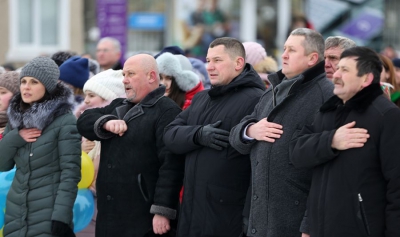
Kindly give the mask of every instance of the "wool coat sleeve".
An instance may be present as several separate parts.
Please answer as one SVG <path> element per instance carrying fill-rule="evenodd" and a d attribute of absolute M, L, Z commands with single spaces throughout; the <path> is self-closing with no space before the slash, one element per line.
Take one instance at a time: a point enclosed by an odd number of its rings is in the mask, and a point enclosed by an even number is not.
<path fill-rule="evenodd" d="M 390 111 L 386 114 L 382 123 L 382 127 L 381 138 L 379 142 L 379 149 L 381 166 L 383 175 L 386 181 L 386 199 L 387 203 L 386 208 L 386 227 L 385 236 L 390 237 L 400 236 L 400 229 L 397 224 L 400 223 L 400 161 L 399 157 L 400 151 L 400 147 L 398 144 L 400 132 L 400 127 L 398 123 L 400 119 L 400 110 L 396 108 Z"/>
<path fill-rule="evenodd" d="M 111 114 L 118 100 L 114 100 L 111 104 L 105 107 L 101 108 L 96 108 L 85 110 L 78 119 L 77 123 L 77 127 L 80 134 L 84 137 L 92 141 L 96 140 L 99 141 L 115 136 L 115 134 L 108 132 L 101 127 L 109 120 L 118 119 L 116 116 Z"/>
<path fill-rule="evenodd" d="M 251 149 L 256 140 L 245 140 L 243 135 L 246 128 L 250 123 L 255 123 L 259 121 L 257 118 L 258 113 L 258 108 L 263 105 L 262 99 L 260 99 L 260 100 L 255 107 L 253 112 L 249 115 L 245 116 L 241 121 L 241 122 L 232 128 L 230 133 L 229 140 L 232 147 L 234 148 L 240 153 L 244 155 L 250 154 Z"/>
<path fill-rule="evenodd" d="M 24 146 L 27 142 L 19 135 L 19 131 L 18 129 L 14 129 L 10 130 L 10 128 L 8 124 L 7 124 L 6 128 L 3 134 L 3 137 L 0 141 L 0 149 L 1 153 L 0 160 L 0 171 L 2 172 L 11 170 L 14 166 L 15 165 L 14 158 L 19 148 Z"/>
<path fill-rule="evenodd" d="M 298 136 L 294 136 L 290 143 L 289 155 L 292 163 L 297 168 L 312 168 L 316 166 L 327 162 L 333 159 L 338 155 L 339 151 L 331 147 L 333 137 L 336 131 L 337 130 L 327 131 L 315 131 L 314 125 L 305 125 Z"/>
<path fill-rule="evenodd" d="M 72 218 L 73 214 L 72 212 L 78 189 L 77 186 L 81 178 L 81 149 L 80 145 L 81 137 L 77 131 L 75 115 L 69 114 L 64 116 L 58 136 L 58 148 L 59 164 L 61 172 L 60 181 L 57 191 L 51 220 L 56 220 L 68 224 Z"/>
<path fill-rule="evenodd" d="M 201 127 L 201 125 L 188 125 L 187 121 L 193 107 L 194 106 L 190 106 L 189 108 L 183 111 L 165 128 L 164 139 L 165 144 L 169 150 L 176 154 L 185 154 L 191 151 L 198 149 L 202 147 L 194 142 L 194 138 L 197 132 Z"/>
<path fill-rule="evenodd" d="M 169 219 L 175 219 L 177 211 L 176 210 L 179 203 L 179 193 L 183 183 L 184 167 L 184 155 L 175 155 L 166 149 L 163 139 L 164 128 L 180 113 L 180 109 L 177 107 L 169 109 L 162 115 L 160 117 L 156 125 L 156 139 L 159 161 L 161 165 L 155 191 L 154 199 L 154 203 L 151 208 L 150 212 L 153 214 L 158 214 L 166 217 Z"/>

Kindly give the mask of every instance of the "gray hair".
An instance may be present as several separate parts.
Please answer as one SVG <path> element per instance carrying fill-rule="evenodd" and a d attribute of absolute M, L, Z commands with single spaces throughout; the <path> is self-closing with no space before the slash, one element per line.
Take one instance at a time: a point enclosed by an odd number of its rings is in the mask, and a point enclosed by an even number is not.
<path fill-rule="evenodd" d="M 116 38 L 110 37 L 104 37 L 99 40 L 98 44 L 103 42 L 107 42 L 105 41 L 111 42 L 114 47 L 114 48 L 116 52 L 120 52 L 121 50 L 121 44 Z"/>
<path fill-rule="evenodd" d="M 329 36 L 325 41 L 325 50 L 338 47 L 344 50 L 357 46 L 355 42 L 352 40 L 348 38 L 340 36 Z"/>
<path fill-rule="evenodd" d="M 295 36 L 304 36 L 305 38 L 302 44 L 305 50 L 306 55 L 308 55 L 314 52 L 318 53 L 318 61 L 316 62 L 321 62 L 324 58 L 324 51 L 325 47 L 324 40 L 322 36 L 319 32 L 306 28 L 297 28 L 290 33 L 290 35 Z"/>

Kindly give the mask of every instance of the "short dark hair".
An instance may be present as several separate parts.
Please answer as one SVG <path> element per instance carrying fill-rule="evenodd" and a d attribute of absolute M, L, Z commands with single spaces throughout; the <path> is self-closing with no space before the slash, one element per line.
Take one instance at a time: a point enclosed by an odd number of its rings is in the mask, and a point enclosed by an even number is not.
<path fill-rule="evenodd" d="M 379 83 L 380 81 L 380 75 L 382 71 L 382 63 L 377 53 L 373 50 L 367 47 L 360 46 L 356 46 L 345 50 L 341 55 L 340 59 L 350 57 L 355 57 L 356 59 L 356 65 L 358 72 L 357 76 L 362 76 L 369 73 L 372 73 L 374 77 L 373 79 L 373 83 Z"/>
<path fill-rule="evenodd" d="M 209 48 L 213 48 L 219 45 L 221 45 L 225 46 L 225 51 L 232 57 L 230 58 L 234 58 L 238 56 L 244 58 L 246 57 L 245 50 L 243 44 L 238 40 L 234 38 L 228 37 L 222 37 L 216 39 L 210 43 Z"/>

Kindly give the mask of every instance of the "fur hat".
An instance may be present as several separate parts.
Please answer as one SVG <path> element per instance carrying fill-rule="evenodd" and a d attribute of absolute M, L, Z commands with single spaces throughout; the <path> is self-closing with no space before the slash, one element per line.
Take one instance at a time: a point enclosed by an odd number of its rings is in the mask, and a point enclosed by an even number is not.
<path fill-rule="evenodd" d="M 61 80 L 77 88 L 81 88 L 82 89 L 86 81 L 88 80 L 89 76 L 89 65 L 88 60 L 87 58 L 83 58 L 79 56 L 74 56 L 65 61 L 60 67 L 60 80 Z"/>
<path fill-rule="evenodd" d="M 60 76 L 60 71 L 57 65 L 50 57 L 40 56 L 35 58 L 26 64 L 21 70 L 20 75 L 20 79 L 27 76 L 33 77 L 40 81 L 45 87 L 48 92 L 51 93 L 55 90 Z"/>
<path fill-rule="evenodd" d="M 168 52 L 160 55 L 156 60 L 158 65 L 159 73 L 162 74 L 174 77 L 177 84 L 179 88 L 186 92 L 187 92 L 194 88 L 200 81 L 199 77 L 193 70 L 193 68 L 189 60 L 185 56 L 181 55 L 174 55 Z"/>
<path fill-rule="evenodd" d="M 125 88 L 123 82 L 123 77 L 122 70 L 117 70 L 109 69 L 99 73 L 95 75 L 86 82 L 83 88 L 84 93 L 88 90 L 93 92 L 107 101 L 115 100 L 115 98 L 122 97 L 125 93 Z"/>
<path fill-rule="evenodd" d="M 98 62 L 96 60 L 92 59 L 88 59 L 89 65 L 89 70 L 92 75 L 95 75 L 99 73 L 100 71 L 100 66 Z"/>
<path fill-rule="evenodd" d="M 10 72 L 7 72 L 0 74 L 0 87 L 4 87 L 5 88 L 14 94 L 18 93 L 19 91 L 20 82 L 19 77 L 20 74 L 18 72 L 12 71 L 8 71 Z"/>
<path fill-rule="evenodd" d="M 156 57 L 156 59 L 162 54 L 168 52 L 174 55 L 184 55 L 184 51 L 179 47 L 177 46 L 166 46 L 168 47 L 164 47 L 159 53 L 154 56 L 155 59 Z"/>
<path fill-rule="evenodd" d="M 259 43 L 253 42 L 244 42 L 243 45 L 245 49 L 246 57 L 245 61 L 253 66 L 267 57 L 267 55 L 266 51 Z"/>

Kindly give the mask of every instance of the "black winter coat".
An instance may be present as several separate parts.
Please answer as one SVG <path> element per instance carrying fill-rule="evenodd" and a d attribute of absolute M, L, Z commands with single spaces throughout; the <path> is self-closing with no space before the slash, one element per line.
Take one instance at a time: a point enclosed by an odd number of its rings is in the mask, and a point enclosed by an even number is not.
<path fill-rule="evenodd" d="M 251 66 L 247 64 L 243 72 L 228 85 L 213 88 L 196 94 L 190 107 L 181 113 L 166 129 L 164 140 L 168 148 L 179 154 L 186 154 L 185 167 L 184 195 L 179 219 L 177 236 L 183 237 L 210 236 L 239 236 L 242 230 L 242 213 L 246 194 L 250 180 L 250 163 L 249 156 L 240 154 L 230 146 L 220 151 L 195 144 L 194 137 L 199 128 L 204 125 L 212 124 L 220 120 L 222 121 L 220 128 L 229 131 L 234 126 L 246 115 L 251 113 L 263 92 L 265 87 L 258 75 Z"/>
<path fill-rule="evenodd" d="M 116 99 L 108 107 L 86 110 L 78 119 L 78 129 L 81 134 L 88 139 L 101 141 L 101 150 L 99 170 L 97 178 L 98 212 L 96 226 L 96 237 L 104 237 L 128 236 L 143 237 L 152 227 L 153 214 L 160 214 L 171 219 L 175 219 L 179 193 L 183 178 L 184 159 L 167 152 L 163 140 L 163 133 L 165 126 L 171 122 L 181 110 L 171 99 L 164 97 L 165 87 L 161 86 L 147 95 L 138 105 L 128 102 L 124 99 Z M 123 136 L 117 136 L 101 128 L 104 123 L 113 119 L 123 119 L 127 123 L 128 129 Z"/>
<path fill-rule="evenodd" d="M 400 148 L 399 144 L 400 136 L 400 110 L 391 102 L 383 96 L 379 85 L 375 84 L 365 88 L 344 104 L 336 95 L 323 105 L 312 126 L 305 127 L 298 138 L 292 141 L 293 150 L 291 157 L 293 164 L 298 167 L 314 167 L 311 188 L 307 204 L 308 214 L 305 219 L 309 224 L 311 236 L 326 237 L 354 237 L 372 236 L 377 237 L 400 237 Z M 340 151 L 331 148 L 333 136 L 338 128 L 353 121 L 357 122 L 355 127 L 367 129 L 370 136 L 362 148 L 356 148 Z"/>

